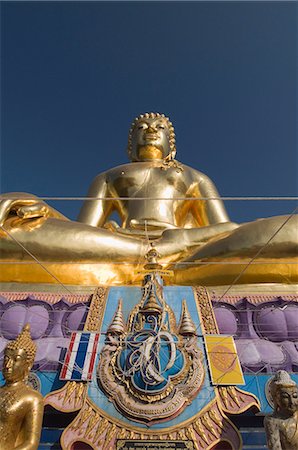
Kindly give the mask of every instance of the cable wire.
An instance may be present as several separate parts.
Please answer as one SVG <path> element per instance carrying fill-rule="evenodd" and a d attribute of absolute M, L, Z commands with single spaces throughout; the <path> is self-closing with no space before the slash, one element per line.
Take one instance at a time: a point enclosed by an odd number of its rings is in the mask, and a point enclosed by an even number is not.
<path fill-rule="evenodd" d="M 35 200 L 36 201 L 41 200 L 48 201 L 46 200 L 59 201 L 84 201 L 103 200 L 107 201 L 120 200 L 134 200 L 138 201 L 151 200 L 171 200 L 169 201 L 178 200 L 186 200 L 190 201 L 207 200 L 240 201 L 294 201 L 298 200 L 298 197 L 294 196 L 286 196 L 282 197 L 272 196 L 265 197 L 259 196 L 245 196 L 241 197 L 227 196 L 194 197 L 175 197 L 175 199 L 172 197 L 106 197 L 77 197 L 49 196 L 37 197 L 34 199 L 31 197 L 24 197 L 20 198 L 12 195 L 11 197 L 5 197 L 5 200 Z"/>
<path fill-rule="evenodd" d="M 241 271 L 228 288 L 223 293 L 218 301 L 221 301 L 223 298 L 236 283 L 252 263 L 261 253 L 279 232 L 295 214 L 298 209 L 298 207 L 296 207 L 293 211 L 272 235 L 267 241 L 258 251 L 255 255 L 249 262 Z"/>

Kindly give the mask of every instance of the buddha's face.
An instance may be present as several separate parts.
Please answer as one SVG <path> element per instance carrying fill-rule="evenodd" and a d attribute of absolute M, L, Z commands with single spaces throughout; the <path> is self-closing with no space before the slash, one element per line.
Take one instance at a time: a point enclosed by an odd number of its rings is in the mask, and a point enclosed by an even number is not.
<path fill-rule="evenodd" d="M 164 118 L 146 119 L 144 118 L 137 122 L 132 134 L 132 157 L 134 161 L 162 160 L 163 159 L 170 154 L 171 150 L 169 141 L 170 133 L 167 122 Z"/>
<path fill-rule="evenodd" d="M 280 412 L 289 414 L 291 415 L 295 413 L 298 409 L 298 390 L 297 386 L 287 386 L 279 388 L 278 393 L 278 404 Z"/>
<path fill-rule="evenodd" d="M 10 383 L 24 380 L 29 370 L 28 366 L 27 357 L 25 350 L 21 349 L 11 349 L 7 348 L 5 351 L 3 365 L 3 375 L 6 381 L 6 382 Z"/>

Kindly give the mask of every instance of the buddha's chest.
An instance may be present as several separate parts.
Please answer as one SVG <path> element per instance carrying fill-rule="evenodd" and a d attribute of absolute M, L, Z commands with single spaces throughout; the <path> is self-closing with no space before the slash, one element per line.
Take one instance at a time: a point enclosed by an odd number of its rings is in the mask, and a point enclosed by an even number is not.
<path fill-rule="evenodd" d="M 131 165 L 130 167 L 119 172 L 111 179 L 110 184 L 115 193 L 120 197 L 124 197 L 163 198 L 161 197 L 174 198 L 181 197 L 187 194 L 188 184 L 183 173 L 179 172 L 172 168 L 164 170 L 160 167 L 143 168 L 143 167 Z"/>
<path fill-rule="evenodd" d="M 25 405 L 22 398 L 22 391 L 7 390 L 6 388 L 0 389 L 0 450 L 10 450 L 14 448 L 20 432 L 22 425 L 25 413 Z"/>
<path fill-rule="evenodd" d="M 24 405 L 22 399 L 22 393 L 17 391 L 12 391 L 4 389 L 0 391 L 0 431 L 2 426 L 7 432 L 12 430 L 15 434 L 19 428 L 19 426 L 23 419 L 24 413 Z M 10 428 L 13 427 L 13 430 Z"/>

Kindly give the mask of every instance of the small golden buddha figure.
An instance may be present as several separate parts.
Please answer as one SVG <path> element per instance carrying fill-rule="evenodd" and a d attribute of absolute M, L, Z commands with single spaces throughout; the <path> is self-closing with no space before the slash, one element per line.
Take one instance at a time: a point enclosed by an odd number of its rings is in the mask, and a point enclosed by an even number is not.
<path fill-rule="evenodd" d="M 29 372 L 33 364 L 36 352 L 36 347 L 30 336 L 30 327 L 27 323 L 15 341 L 10 341 L 6 347 L 4 352 L 3 373 L 5 380 L 5 385 L 0 388 L 0 450 L 37 450 L 39 443 L 42 425 L 44 404 L 41 394 L 30 387 L 26 383 Z"/>
<path fill-rule="evenodd" d="M 264 423 L 267 439 L 268 450 L 298 450 L 298 385 L 292 380 L 287 372 L 280 370 L 282 371 L 278 371 L 273 381 L 271 390 L 274 403 L 274 411 L 272 415 L 265 417 Z"/>
<path fill-rule="evenodd" d="M 110 269 L 111 275 L 104 279 L 99 277 L 98 282 L 128 282 L 138 263 L 142 265 L 150 244 L 154 240 L 155 248 L 161 256 L 160 261 L 164 266 L 175 263 L 188 262 L 189 274 L 181 282 L 194 279 L 195 284 L 200 280 L 201 261 L 220 261 L 224 258 L 233 258 L 237 261 L 253 257 L 262 249 L 262 258 L 273 258 L 293 257 L 297 255 L 297 217 L 291 217 L 288 221 L 285 216 L 274 217 L 240 225 L 231 222 L 224 205 L 213 182 L 204 174 L 175 160 L 176 151 L 174 128 L 169 119 L 160 113 L 147 113 L 136 118 L 130 128 L 128 142 L 128 154 L 131 162 L 110 169 L 100 174 L 93 180 L 88 193 L 89 199 L 84 202 L 77 221 L 71 221 L 33 195 L 21 193 L 4 194 L 0 198 L 0 241 L 1 261 L 32 261 L 32 255 L 41 262 L 46 262 L 49 269 L 68 282 L 79 264 L 86 264 L 83 277 L 84 284 L 98 262 L 102 265 L 97 272 L 102 274 Z M 7 273 L 7 281 L 31 281 L 29 270 L 23 265 L 20 269 L 2 266 Z M 291 279 L 289 272 L 294 266 L 276 264 L 269 266 L 279 278 L 281 273 Z M 259 277 L 264 282 L 269 269 L 267 265 Z M 118 213 L 119 223 L 110 220 L 113 213 Z M 132 266 L 124 277 L 125 266 L 120 262 Z M 24 275 L 18 274 L 16 270 L 28 271 Z M 64 263 L 63 270 L 57 266 Z M 228 279 L 225 272 L 223 282 Z M 219 266 L 220 273 L 223 267 Z"/>

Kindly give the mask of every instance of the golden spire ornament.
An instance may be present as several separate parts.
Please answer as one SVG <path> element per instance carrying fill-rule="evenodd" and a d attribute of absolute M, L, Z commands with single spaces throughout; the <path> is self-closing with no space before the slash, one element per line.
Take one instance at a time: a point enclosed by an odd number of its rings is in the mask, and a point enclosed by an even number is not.
<path fill-rule="evenodd" d="M 112 321 L 108 328 L 107 333 L 112 333 L 122 335 L 125 331 L 125 327 L 123 318 L 122 303 L 122 299 L 119 299 L 118 306 Z"/>
<path fill-rule="evenodd" d="M 196 331 L 195 325 L 194 324 L 191 318 L 189 311 L 187 307 L 186 300 L 183 300 L 182 305 L 182 310 L 179 329 L 179 334 L 182 335 L 194 335 Z"/>

